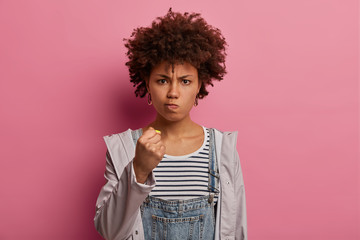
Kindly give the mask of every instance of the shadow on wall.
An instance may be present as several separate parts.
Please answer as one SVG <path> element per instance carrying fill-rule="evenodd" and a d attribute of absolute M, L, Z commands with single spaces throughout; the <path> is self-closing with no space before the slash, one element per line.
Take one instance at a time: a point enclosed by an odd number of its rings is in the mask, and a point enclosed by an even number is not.
<path fill-rule="evenodd" d="M 107 117 L 111 120 L 109 122 L 113 130 L 109 134 L 119 133 L 128 129 L 128 128 L 135 129 L 140 128 L 145 126 L 154 120 L 156 116 L 156 112 L 153 106 L 147 104 L 147 94 L 145 98 L 136 97 L 134 93 L 135 89 L 131 84 L 130 86 L 119 89 L 119 85 L 111 86 L 105 89 L 107 98 L 103 103 L 108 104 L 106 107 L 110 109 L 110 113 Z M 106 160 L 105 162 L 105 152 L 96 152 L 96 155 L 90 153 L 87 160 L 95 163 L 89 170 L 87 178 L 89 180 L 86 184 L 85 188 L 89 190 L 86 193 L 86 199 L 92 199 L 86 205 L 86 214 L 84 214 L 84 218 L 87 223 L 86 224 L 90 229 L 85 234 L 86 239 L 92 240 L 103 239 L 96 231 L 93 221 L 95 214 L 95 202 L 102 187 L 106 182 L 104 177 Z M 117 81 L 120 79 L 124 79 L 124 77 L 119 77 Z M 128 81 L 127 77 L 125 81 Z"/>
<path fill-rule="evenodd" d="M 121 124 L 120 128 L 124 131 L 129 128 L 133 129 L 133 130 L 147 125 L 154 120 L 156 116 L 156 112 L 153 105 L 148 105 L 147 100 L 147 94 L 144 98 L 136 97 L 134 92 L 136 87 L 130 87 L 132 88 L 120 89 L 116 89 L 109 94 L 112 94 L 111 101 L 113 105 L 112 108 L 114 111 L 113 117 Z"/>
<path fill-rule="evenodd" d="M 120 110 L 122 121 L 124 121 L 125 125 L 130 126 L 127 128 L 135 129 L 146 126 L 151 122 L 155 120 L 156 112 L 153 105 L 148 105 L 147 100 L 147 94 L 144 98 L 136 97 L 133 92 L 127 92 L 121 96 L 120 103 Z"/>

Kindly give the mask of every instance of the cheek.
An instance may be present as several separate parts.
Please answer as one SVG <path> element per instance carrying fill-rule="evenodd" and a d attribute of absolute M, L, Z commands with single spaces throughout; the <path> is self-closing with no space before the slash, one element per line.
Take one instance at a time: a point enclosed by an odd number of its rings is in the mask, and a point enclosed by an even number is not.
<path fill-rule="evenodd" d="M 154 107 L 156 107 L 156 109 L 162 109 L 163 105 L 166 101 L 166 95 L 164 96 L 159 92 L 154 92 L 152 96 L 151 95 Z"/>
<path fill-rule="evenodd" d="M 194 92 L 187 95 L 186 100 L 187 105 L 192 106 L 194 103 L 196 96 L 197 92 L 195 90 Z"/>

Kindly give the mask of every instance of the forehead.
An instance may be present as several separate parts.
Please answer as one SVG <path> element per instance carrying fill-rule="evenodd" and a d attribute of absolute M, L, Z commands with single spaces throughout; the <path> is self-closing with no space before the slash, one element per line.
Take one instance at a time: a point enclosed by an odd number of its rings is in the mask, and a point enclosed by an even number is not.
<path fill-rule="evenodd" d="M 184 64 L 177 63 L 173 65 L 168 62 L 164 61 L 154 67 L 152 71 L 154 72 L 158 72 L 167 73 L 169 74 L 173 72 L 181 72 L 179 73 L 188 72 L 193 72 L 191 73 L 197 72 L 197 69 L 189 63 L 187 62 L 182 63 Z"/>

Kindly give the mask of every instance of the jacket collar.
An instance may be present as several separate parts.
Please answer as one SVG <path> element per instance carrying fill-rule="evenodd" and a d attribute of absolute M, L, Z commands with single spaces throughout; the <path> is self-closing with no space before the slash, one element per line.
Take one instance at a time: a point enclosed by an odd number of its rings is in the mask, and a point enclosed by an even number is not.
<path fill-rule="evenodd" d="M 133 130 L 129 128 L 129 129 L 123 132 L 115 134 L 108 135 L 103 137 L 106 144 L 111 157 L 112 162 L 113 162 L 118 180 L 122 171 L 135 156 L 135 146 L 133 142 L 131 131 Z M 230 131 L 222 132 L 216 129 L 215 130 L 215 139 L 216 151 L 218 162 L 218 166 L 220 166 L 221 159 L 226 155 L 229 154 L 229 150 L 234 149 L 234 144 L 236 150 L 237 131 Z"/>

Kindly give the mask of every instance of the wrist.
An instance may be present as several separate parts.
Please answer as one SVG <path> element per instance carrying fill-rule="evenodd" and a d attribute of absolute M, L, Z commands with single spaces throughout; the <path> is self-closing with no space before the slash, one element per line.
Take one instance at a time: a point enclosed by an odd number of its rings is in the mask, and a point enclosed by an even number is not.
<path fill-rule="evenodd" d="M 149 173 L 146 173 L 140 169 L 140 168 L 136 163 L 134 160 L 133 165 L 136 181 L 139 183 L 144 184 L 147 180 Z"/>

